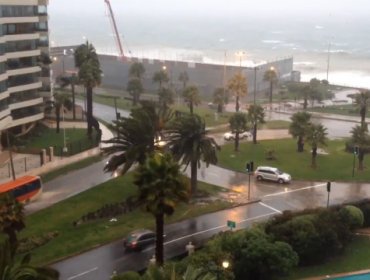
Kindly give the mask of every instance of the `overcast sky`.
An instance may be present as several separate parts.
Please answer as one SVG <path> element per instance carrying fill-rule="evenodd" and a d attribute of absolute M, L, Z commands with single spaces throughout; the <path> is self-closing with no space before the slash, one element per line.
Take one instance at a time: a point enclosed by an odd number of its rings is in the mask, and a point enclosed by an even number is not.
<path fill-rule="evenodd" d="M 192 15 L 209 16 L 243 14 L 253 16 L 270 16 L 294 14 L 303 15 L 328 15 L 336 17 L 343 16 L 349 16 L 368 15 L 370 10 L 370 0 L 268 0 L 182 0 L 111 0 L 111 2 L 116 14 L 131 16 L 152 14 L 153 15 Z M 105 9 L 104 0 L 50 0 L 49 11 L 51 15 L 62 14 L 66 15 L 73 14 L 73 15 L 84 14 L 98 15 L 104 13 Z"/>

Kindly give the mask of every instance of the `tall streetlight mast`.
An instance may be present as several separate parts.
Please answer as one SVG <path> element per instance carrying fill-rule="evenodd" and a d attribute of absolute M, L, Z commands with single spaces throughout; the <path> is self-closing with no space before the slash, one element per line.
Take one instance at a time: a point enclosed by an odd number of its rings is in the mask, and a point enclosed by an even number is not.
<path fill-rule="evenodd" d="M 330 59 L 330 55 L 331 43 L 329 40 L 328 49 L 327 64 L 327 72 L 326 79 L 329 83 L 329 75 Z"/>
<path fill-rule="evenodd" d="M 125 57 L 123 49 L 123 47 L 119 34 L 116 22 L 112 8 L 109 0 L 104 0 L 107 6 L 107 7 L 109 14 L 110 21 L 112 26 L 113 32 L 118 50 L 119 51 L 119 55 L 118 53 L 120 59 L 124 59 Z"/>

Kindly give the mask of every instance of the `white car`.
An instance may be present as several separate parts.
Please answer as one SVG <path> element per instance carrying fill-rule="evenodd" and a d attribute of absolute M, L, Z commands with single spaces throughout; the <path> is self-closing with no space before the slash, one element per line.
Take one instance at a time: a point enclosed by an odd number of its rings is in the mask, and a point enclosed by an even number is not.
<path fill-rule="evenodd" d="M 228 132 L 224 134 L 224 139 L 228 141 L 230 140 L 234 140 L 235 139 L 235 135 L 237 135 L 233 132 Z M 247 138 L 252 136 L 250 132 L 248 131 L 244 131 L 246 132 L 239 133 L 239 139 L 244 139 L 244 138 L 248 139 Z"/>
<path fill-rule="evenodd" d="M 286 183 L 290 183 L 291 179 L 290 175 L 279 170 L 278 168 L 266 166 L 258 166 L 254 174 L 256 178 L 258 181 L 265 180 L 275 181 L 281 184 Z"/>

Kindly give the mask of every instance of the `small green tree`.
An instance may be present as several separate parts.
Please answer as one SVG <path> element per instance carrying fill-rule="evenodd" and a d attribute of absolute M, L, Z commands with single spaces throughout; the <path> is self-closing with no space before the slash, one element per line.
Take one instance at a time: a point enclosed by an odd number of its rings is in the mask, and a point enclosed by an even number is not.
<path fill-rule="evenodd" d="M 65 108 L 66 109 L 70 110 L 72 107 L 72 102 L 69 95 L 64 93 L 55 93 L 54 96 L 54 101 L 52 104 L 54 105 L 56 118 L 56 133 L 59 133 L 60 131 L 61 112 L 65 113 L 64 112 Z"/>
<path fill-rule="evenodd" d="M 165 82 L 166 84 L 169 80 L 169 78 L 167 72 L 165 70 L 161 70 L 154 73 L 152 79 L 154 83 L 158 83 L 159 84 L 159 88 L 160 90 Z"/>
<path fill-rule="evenodd" d="M 71 86 L 72 100 L 72 104 L 73 120 L 76 120 L 75 99 L 75 85 L 79 83 L 78 78 L 76 74 L 74 73 L 70 76 L 64 76 L 60 77 L 60 84 L 61 88 L 64 88 L 70 85 Z"/>
<path fill-rule="evenodd" d="M 132 97 L 132 104 L 133 106 L 137 106 L 137 105 L 140 100 L 140 96 L 144 89 L 141 81 L 140 78 L 134 77 L 133 77 L 129 79 L 127 86 L 127 90 Z"/>
<path fill-rule="evenodd" d="M 213 103 L 217 105 L 217 111 L 218 113 L 222 113 L 223 112 L 223 108 L 228 102 L 228 95 L 227 91 L 223 88 L 216 88 L 213 94 Z"/>
<path fill-rule="evenodd" d="M 297 151 L 299 152 L 303 152 L 304 150 L 304 139 L 306 131 L 307 131 L 306 127 L 310 124 L 311 114 L 310 114 L 306 112 L 296 112 L 291 118 L 292 121 L 289 128 L 289 132 L 293 137 L 297 138 Z"/>
<path fill-rule="evenodd" d="M 174 103 L 174 92 L 170 89 L 166 87 L 161 87 L 163 88 L 159 89 L 158 96 L 158 101 L 160 108 L 166 109 L 170 107 L 168 106 Z"/>
<path fill-rule="evenodd" d="M 230 117 L 229 122 L 229 126 L 232 132 L 235 133 L 234 147 L 234 151 L 237 152 L 239 151 L 239 138 L 240 133 L 242 133 L 248 130 L 248 119 L 247 114 L 243 113 L 237 112 Z"/>
<path fill-rule="evenodd" d="M 139 62 L 134 62 L 130 67 L 129 72 L 129 76 L 133 78 L 139 78 L 137 79 L 142 80 L 143 76 L 145 72 L 145 68 L 143 64 Z"/>
<path fill-rule="evenodd" d="M 276 83 L 277 84 L 278 79 L 276 71 L 273 66 L 271 68 L 267 70 L 264 74 L 263 80 L 269 82 L 270 88 L 269 92 L 269 96 L 270 110 L 272 107 L 272 103 L 273 91 L 273 87 Z"/>
<path fill-rule="evenodd" d="M 247 96 L 248 90 L 246 77 L 241 73 L 236 73 L 228 82 L 227 89 L 234 95 L 235 99 L 235 111 L 239 113 L 240 105 L 240 98 Z"/>
<path fill-rule="evenodd" d="M 186 86 L 187 88 L 187 84 L 189 80 L 189 77 L 187 71 L 184 71 L 180 73 L 178 79 L 181 83 L 182 82 L 183 87 L 183 91 L 184 93 Z"/>
<path fill-rule="evenodd" d="M 327 129 L 321 124 L 309 124 L 306 129 L 307 129 L 305 133 L 305 139 L 310 145 L 312 150 L 311 151 L 312 158 L 311 163 L 311 167 L 316 168 L 316 166 L 317 150 L 319 146 L 326 146 L 327 138 Z"/>
<path fill-rule="evenodd" d="M 156 247 L 155 251 L 156 263 L 161 266 L 163 265 L 164 256 L 163 255 L 163 240 L 164 217 L 166 215 L 171 215 L 174 213 L 176 204 L 178 203 L 187 201 L 189 192 L 183 176 L 180 170 L 180 166 L 175 162 L 170 154 L 163 154 L 157 152 L 147 158 L 144 164 L 140 165 L 135 175 L 134 183 L 138 188 L 137 200 L 139 204 L 143 205 L 144 209 L 155 217 L 156 231 Z"/>
<path fill-rule="evenodd" d="M 358 169 L 363 171 L 364 167 L 364 161 L 366 153 L 370 153 L 370 136 L 368 132 L 367 127 L 363 126 L 355 126 L 351 131 L 352 136 L 351 139 L 351 144 L 352 142 L 355 147 L 358 147 Z"/>
<path fill-rule="evenodd" d="M 265 123 L 265 115 L 263 107 L 259 105 L 250 105 L 248 109 L 248 118 L 252 125 L 253 129 L 253 143 L 256 144 L 257 142 L 257 134 L 258 124 L 262 124 Z"/>
<path fill-rule="evenodd" d="M 361 120 L 361 126 L 367 129 L 366 118 L 367 111 L 370 104 L 370 91 L 361 91 L 360 93 L 355 95 L 355 103 L 358 109 L 359 109 Z"/>
<path fill-rule="evenodd" d="M 190 111 L 191 114 L 193 114 L 194 106 L 198 106 L 200 103 L 201 102 L 199 94 L 199 89 L 195 86 L 189 86 L 185 88 L 183 95 L 184 101 L 188 104 Z"/>

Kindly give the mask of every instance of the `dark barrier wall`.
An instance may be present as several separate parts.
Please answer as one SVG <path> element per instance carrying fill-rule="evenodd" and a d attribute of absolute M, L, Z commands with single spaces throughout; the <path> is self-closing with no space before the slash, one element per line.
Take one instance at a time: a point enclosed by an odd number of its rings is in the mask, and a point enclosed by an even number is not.
<path fill-rule="evenodd" d="M 135 59 L 119 61 L 116 56 L 106 55 L 99 55 L 99 59 L 101 64 L 104 75 L 102 81 L 102 87 L 118 89 L 125 89 L 128 81 L 129 68 L 132 63 L 138 61 L 142 62 L 146 70 L 143 80 L 145 91 L 155 91 L 159 86 L 151 81 L 155 72 L 161 70 L 164 65 L 170 79 L 169 85 L 174 89 L 178 90 L 182 89 L 182 84 L 179 80 L 179 76 L 181 72 L 186 71 L 190 79 L 188 84 L 196 85 L 200 90 L 203 95 L 211 95 L 216 87 L 223 87 L 224 73 L 226 82 L 236 73 L 240 71 L 240 67 L 211 64 L 182 62 L 176 61 L 165 61 L 145 59 Z M 242 71 L 247 78 L 248 82 L 248 98 L 252 100 L 254 92 L 254 85 L 256 81 L 257 96 L 263 96 L 269 88 L 269 83 L 263 80 L 264 73 L 273 66 L 276 71 L 280 80 L 289 80 L 293 69 L 293 58 L 287 58 L 260 65 L 255 68 L 241 67 Z M 64 71 L 67 72 L 74 71 L 73 52 L 74 46 L 53 48 L 51 52 L 52 56 L 57 57 L 52 66 L 54 79 Z"/>

